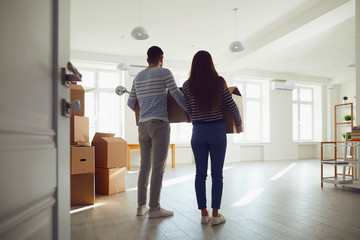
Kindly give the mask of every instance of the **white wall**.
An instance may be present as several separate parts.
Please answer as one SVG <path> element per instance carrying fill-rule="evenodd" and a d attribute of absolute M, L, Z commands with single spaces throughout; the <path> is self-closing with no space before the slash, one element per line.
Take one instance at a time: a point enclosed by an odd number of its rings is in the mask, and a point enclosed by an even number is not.
<path fill-rule="evenodd" d="M 229 143 L 228 141 L 228 145 L 226 157 L 226 162 L 230 162 L 249 161 L 260 161 L 264 160 L 264 145 L 262 144 L 247 144 Z"/>
<path fill-rule="evenodd" d="M 333 141 L 335 140 L 334 131 L 335 126 L 334 115 L 334 107 L 337 103 L 338 104 L 342 103 L 342 99 L 340 102 L 338 95 L 339 97 L 339 88 L 335 88 L 337 89 L 329 90 L 328 89 L 327 105 L 327 109 L 328 109 L 326 121 L 328 125 L 327 132 L 327 138 L 323 140 L 326 141 Z"/>
<path fill-rule="evenodd" d="M 340 85 L 337 104 L 343 103 L 343 96 L 347 96 L 348 97 L 348 101 L 349 103 L 352 102 L 353 104 L 353 113 L 356 120 L 359 116 L 360 117 L 356 112 L 356 85 L 355 81 L 351 80 L 349 81 L 347 81 Z"/>
<path fill-rule="evenodd" d="M 298 159 L 319 159 L 320 157 L 321 144 L 319 143 L 298 143 Z"/>
<path fill-rule="evenodd" d="M 355 77 L 352 73 L 350 75 L 337 78 L 332 81 L 337 84 L 338 84 L 338 88 L 331 90 L 328 91 L 329 95 L 327 99 L 328 99 L 328 118 L 327 120 L 329 125 L 328 130 L 328 138 L 323 140 L 332 141 L 336 140 L 335 139 L 334 135 L 335 130 L 334 119 L 334 106 L 338 104 L 342 104 L 343 102 L 343 97 L 346 96 L 348 97 L 348 102 L 352 102 L 354 104 L 353 107 L 353 113 L 355 117 L 355 119 L 359 119 L 360 115 L 356 113 L 356 88 Z"/>
<path fill-rule="evenodd" d="M 270 143 L 265 145 L 264 152 L 264 160 L 279 160 L 294 159 L 298 159 L 298 151 L 297 144 L 293 143 L 292 136 L 292 91 L 276 90 L 271 90 L 270 97 Z"/>
<path fill-rule="evenodd" d="M 355 96 L 356 96 L 356 92 L 355 81 L 352 79 L 347 80 L 349 81 L 345 81 L 340 85 L 337 98 L 337 103 L 335 104 L 339 104 L 343 103 L 343 97 L 346 96 L 348 97 L 348 102 L 353 102 L 355 105 L 356 101 Z"/>

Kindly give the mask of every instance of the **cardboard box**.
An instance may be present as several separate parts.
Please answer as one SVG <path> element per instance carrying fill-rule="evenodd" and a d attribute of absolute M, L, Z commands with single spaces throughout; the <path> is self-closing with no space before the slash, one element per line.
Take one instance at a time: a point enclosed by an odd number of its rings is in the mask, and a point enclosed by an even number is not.
<path fill-rule="evenodd" d="M 76 116 L 71 116 L 70 129 L 70 141 L 71 145 L 77 145 L 78 142 L 89 142 L 89 118 L 75 115 Z"/>
<path fill-rule="evenodd" d="M 71 103 L 76 100 L 80 100 L 81 106 L 81 111 L 77 112 L 72 109 L 71 110 L 71 115 L 84 116 L 85 111 L 84 107 L 85 107 L 84 101 L 85 97 L 85 91 L 83 87 L 81 85 L 71 84 L 70 87 L 70 101 Z"/>
<path fill-rule="evenodd" d="M 190 122 L 190 118 L 188 114 L 180 107 L 170 93 L 168 93 L 167 96 L 167 103 L 168 119 L 170 123 L 189 122 Z M 138 103 L 136 103 L 135 108 L 136 125 L 138 125 L 139 119 L 139 112 L 140 108 Z"/>
<path fill-rule="evenodd" d="M 112 133 L 101 133 L 97 132 L 93 139 L 92 144 L 95 148 L 95 167 L 104 168 L 116 168 L 125 167 L 127 163 L 127 142 L 123 139 L 119 137 L 113 137 L 116 135 Z"/>
<path fill-rule="evenodd" d="M 125 167 L 121 167 L 123 168 L 112 168 L 108 169 L 102 168 L 96 168 L 95 179 L 95 192 L 98 194 L 109 195 L 117 193 L 124 192 L 125 190 Z"/>
<path fill-rule="evenodd" d="M 236 124 L 234 119 L 230 111 L 227 106 L 223 103 L 223 112 L 224 120 L 226 128 L 226 133 L 236 133 Z M 244 126 L 243 109 L 242 96 L 240 92 L 237 87 L 228 87 L 229 90 L 232 95 L 234 101 L 238 107 L 240 115 L 242 122 L 241 127 L 242 125 L 242 131 L 244 131 Z"/>
<path fill-rule="evenodd" d="M 94 162 L 95 154 L 95 148 L 93 147 L 88 147 L 72 146 L 71 149 L 71 174 L 95 173 L 95 160 Z"/>
<path fill-rule="evenodd" d="M 90 205 L 95 203 L 94 180 L 94 174 L 79 174 L 75 175 L 71 175 L 71 206 L 80 205 Z"/>
<path fill-rule="evenodd" d="M 79 142 L 75 142 L 75 143 L 71 145 L 74 146 L 78 146 L 87 147 L 91 146 L 91 143 L 86 141 L 77 141 Z"/>

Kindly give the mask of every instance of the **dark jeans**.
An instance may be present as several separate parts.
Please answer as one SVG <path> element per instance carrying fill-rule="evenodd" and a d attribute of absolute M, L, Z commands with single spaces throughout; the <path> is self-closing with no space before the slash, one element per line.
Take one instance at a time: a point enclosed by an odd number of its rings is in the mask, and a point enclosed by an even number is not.
<path fill-rule="evenodd" d="M 198 206 L 199 209 L 203 209 L 207 208 L 206 191 L 206 183 L 208 164 L 208 157 L 210 152 L 212 184 L 212 203 L 210 207 L 220 209 L 223 186 L 223 168 L 227 142 L 225 125 L 224 122 L 215 122 L 213 123 L 209 123 L 193 124 L 193 130 L 191 144 L 195 159 L 196 167 L 195 187 Z"/>

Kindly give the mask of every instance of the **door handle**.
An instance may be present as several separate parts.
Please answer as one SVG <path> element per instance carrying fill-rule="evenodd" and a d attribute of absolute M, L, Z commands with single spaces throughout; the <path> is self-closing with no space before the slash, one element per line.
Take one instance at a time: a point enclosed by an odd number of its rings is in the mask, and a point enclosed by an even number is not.
<path fill-rule="evenodd" d="M 81 82 L 82 80 L 82 74 L 80 74 L 80 73 L 71 62 L 68 62 L 66 68 L 61 68 L 61 72 L 62 84 L 66 87 L 70 87 L 70 84 L 73 82 Z M 70 72 L 70 74 L 67 73 Z"/>
<path fill-rule="evenodd" d="M 70 117 L 71 116 L 70 111 L 72 109 L 77 112 L 80 112 L 81 110 L 81 104 L 80 100 L 76 100 L 71 103 L 68 102 L 64 99 L 62 99 L 61 104 L 62 112 L 62 116 L 66 117 Z"/>

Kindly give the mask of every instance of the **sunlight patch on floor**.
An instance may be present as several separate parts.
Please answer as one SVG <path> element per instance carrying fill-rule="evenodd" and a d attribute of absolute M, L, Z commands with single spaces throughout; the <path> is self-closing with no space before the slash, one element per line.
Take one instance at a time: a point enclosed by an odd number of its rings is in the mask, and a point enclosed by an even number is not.
<path fill-rule="evenodd" d="M 271 178 L 269 179 L 273 181 L 275 180 L 278 180 L 280 178 L 287 172 L 297 164 L 295 163 L 290 164 L 288 167 L 287 167 L 282 170 Z"/>
<path fill-rule="evenodd" d="M 162 187 L 168 187 L 177 184 L 182 183 L 186 181 L 193 180 L 195 179 L 195 167 L 194 169 L 194 173 L 193 173 L 186 175 L 170 179 L 163 181 Z M 224 167 L 223 170 L 224 171 L 228 170 L 233 168 L 233 166 L 229 166 L 231 167 Z M 132 188 L 125 190 L 128 191 L 136 191 L 137 189 L 137 187 L 133 188 Z M 211 175 L 211 172 L 209 168 L 207 174 L 210 175 Z"/>
<path fill-rule="evenodd" d="M 195 178 L 195 174 L 189 174 L 184 176 L 183 176 L 170 179 L 163 181 L 163 182 L 162 186 L 165 187 L 171 186 L 177 184 L 190 180 L 194 179 Z"/>
<path fill-rule="evenodd" d="M 72 214 L 83 211 L 90 209 L 106 204 L 106 202 L 102 202 L 104 203 L 96 203 L 93 205 L 83 207 L 77 208 L 73 210 L 70 211 L 70 214 Z"/>
<path fill-rule="evenodd" d="M 238 201 L 233 204 L 232 206 L 235 207 L 239 207 L 244 206 L 248 204 L 258 197 L 264 190 L 264 188 L 258 188 L 253 190 L 247 194 Z"/>

